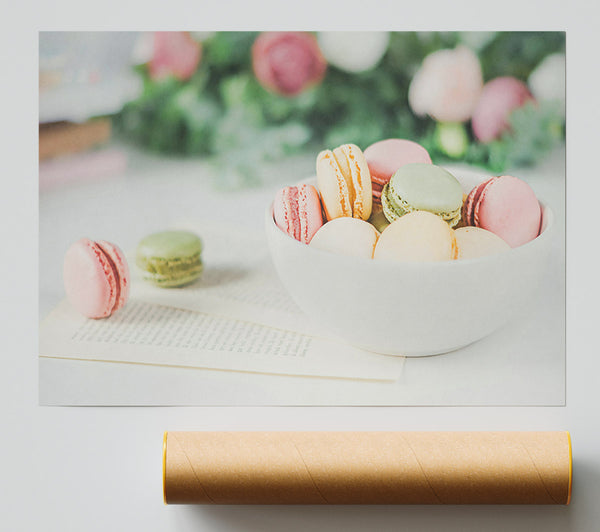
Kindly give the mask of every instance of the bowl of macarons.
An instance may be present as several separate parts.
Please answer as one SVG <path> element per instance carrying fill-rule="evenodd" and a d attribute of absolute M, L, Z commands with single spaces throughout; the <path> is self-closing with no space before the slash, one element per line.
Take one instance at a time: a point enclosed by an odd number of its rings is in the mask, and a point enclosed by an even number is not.
<path fill-rule="evenodd" d="M 295 302 L 312 320 L 333 335 L 363 349 L 381 354 L 414 357 L 447 353 L 478 341 L 504 326 L 534 295 L 550 251 L 554 232 L 552 209 L 540 202 L 528 182 L 512 175 L 492 176 L 473 170 L 450 170 L 433 164 L 427 151 L 417 143 L 403 139 L 383 139 L 362 150 L 352 143 L 319 152 L 316 162 L 316 176 L 278 191 L 264 218 L 271 257 L 281 281 Z"/>

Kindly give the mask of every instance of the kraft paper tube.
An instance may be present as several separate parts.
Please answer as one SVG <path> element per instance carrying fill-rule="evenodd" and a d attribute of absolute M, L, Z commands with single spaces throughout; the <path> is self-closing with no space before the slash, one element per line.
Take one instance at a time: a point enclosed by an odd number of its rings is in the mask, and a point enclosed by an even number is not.
<path fill-rule="evenodd" d="M 164 435 L 163 458 L 163 482 L 165 503 L 194 504 L 568 504 L 570 500 L 572 469 L 570 436 L 568 432 L 168 432 Z"/>

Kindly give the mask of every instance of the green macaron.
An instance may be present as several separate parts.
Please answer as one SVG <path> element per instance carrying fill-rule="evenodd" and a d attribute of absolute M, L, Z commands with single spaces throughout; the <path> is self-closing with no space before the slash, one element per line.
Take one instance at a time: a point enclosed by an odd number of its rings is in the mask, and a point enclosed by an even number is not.
<path fill-rule="evenodd" d="M 463 197 L 462 187 L 455 177 L 447 171 L 435 165 L 420 163 L 406 164 L 398 169 L 382 190 L 382 205 L 384 214 L 390 223 L 407 213 L 419 210 L 427 211 L 440 216 L 453 228 L 460 221 Z"/>
<path fill-rule="evenodd" d="M 149 235 L 140 241 L 136 254 L 136 264 L 141 271 L 143 279 L 161 287 L 177 287 L 190 283 L 198 278 L 202 272 L 203 266 L 201 260 L 202 243 L 199 237 L 191 232 L 183 231 L 164 231 Z"/>

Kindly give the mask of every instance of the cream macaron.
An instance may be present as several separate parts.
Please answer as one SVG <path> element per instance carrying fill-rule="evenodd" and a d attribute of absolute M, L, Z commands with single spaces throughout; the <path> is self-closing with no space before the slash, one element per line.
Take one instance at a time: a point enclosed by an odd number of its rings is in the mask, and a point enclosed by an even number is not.
<path fill-rule="evenodd" d="M 342 255 L 360 257 L 371 259 L 380 233 L 369 223 L 359 219 L 347 217 L 341 217 L 330 221 L 325 224 L 319 229 L 310 242 L 310 246 L 319 249 Z"/>
<path fill-rule="evenodd" d="M 467 226 L 455 230 L 455 234 L 458 250 L 457 259 L 466 259 L 475 258 L 492 255 L 506 251 L 512 248 L 502 238 L 490 231 L 477 227 Z"/>
<path fill-rule="evenodd" d="M 327 220 L 331 220 L 340 217 L 352 217 L 368 221 L 372 210 L 372 189 L 370 172 L 365 156 L 359 147 L 353 144 L 345 144 L 332 150 L 324 150 L 318 154 L 316 164 L 317 182 Z"/>
<path fill-rule="evenodd" d="M 403 216 L 393 222 L 382 232 L 375 249 L 373 259 L 407 262 L 442 261 L 453 260 L 457 257 L 457 245 L 454 230 L 443 220 L 438 216 L 426 211 L 414 211 Z"/>

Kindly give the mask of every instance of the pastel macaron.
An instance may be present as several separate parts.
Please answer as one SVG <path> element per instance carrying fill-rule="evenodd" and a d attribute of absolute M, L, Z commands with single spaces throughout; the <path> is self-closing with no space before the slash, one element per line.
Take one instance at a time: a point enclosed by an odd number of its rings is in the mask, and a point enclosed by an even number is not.
<path fill-rule="evenodd" d="M 494 255 L 511 249 L 509 245 L 501 238 L 495 234 L 482 228 L 474 227 L 463 227 L 455 230 L 455 236 L 457 244 L 457 259 L 468 259 Z"/>
<path fill-rule="evenodd" d="M 467 225 L 479 227 L 492 232 L 499 236 L 512 247 L 517 247 L 531 241 L 539 235 L 542 215 L 540 204 L 533 190 L 524 180 L 511 176 L 496 176 L 483 182 L 472 189 L 468 195 L 463 207 L 463 218 Z"/>
<path fill-rule="evenodd" d="M 431 164 L 431 159 L 429 154 L 426 149 L 417 143 L 412 141 L 403 139 L 392 138 L 376 142 L 365 149 L 364 154 L 370 171 L 372 184 L 373 202 L 376 204 L 381 204 L 381 194 L 384 185 L 389 182 L 390 178 L 398 169 L 406 164 L 417 163 Z"/>
<path fill-rule="evenodd" d="M 361 149 L 353 144 L 345 144 L 333 150 L 324 150 L 317 155 L 316 168 L 318 185 L 327 221 L 340 217 L 353 217 L 368 221 L 372 210 L 372 188 L 370 172 L 366 159 Z"/>
<path fill-rule="evenodd" d="M 136 252 L 136 264 L 144 280 L 163 288 L 179 287 L 190 283 L 197 279 L 203 271 L 203 266 L 201 258 L 202 246 L 202 240 L 195 234 L 189 231 L 169 230 L 151 234 L 145 237 L 139 242 Z"/>
<path fill-rule="evenodd" d="M 382 205 L 384 214 L 388 221 L 392 222 L 408 213 L 421 210 L 430 212 L 447 222 L 452 228 L 460 221 L 463 202 L 463 194 L 461 185 L 455 177 L 443 168 L 431 164 L 421 163 L 413 163 L 404 165 L 396 171 L 390 180 L 384 187 L 382 193 Z"/>
<path fill-rule="evenodd" d="M 311 247 L 342 255 L 366 258 L 371 260 L 380 233 L 368 222 L 359 219 L 347 217 L 340 217 L 326 223 L 317 231 L 310 243 Z"/>
<path fill-rule="evenodd" d="M 404 262 L 443 261 L 456 259 L 457 253 L 457 244 L 454 230 L 438 216 L 426 211 L 415 211 L 405 215 L 390 224 L 381 234 L 376 245 L 373 259 Z"/>
<path fill-rule="evenodd" d="M 319 229 L 323 224 L 321 203 L 318 192 L 314 186 L 307 184 L 301 184 L 297 186 L 285 187 L 277 192 L 273 205 L 274 221 L 279 228 L 293 238 L 303 243 L 308 244 Z"/>
<path fill-rule="evenodd" d="M 88 318 L 105 318 L 124 306 L 128 299 L 130 283 L 130 275 L 127 261 L 121 250 L 114 244 L 104 241 L 93 241 L 87 238 L 82 238 L 71 245 L 65 254 L 63 266 L 63 279 L 67 298 L 75 309 Z"/>

